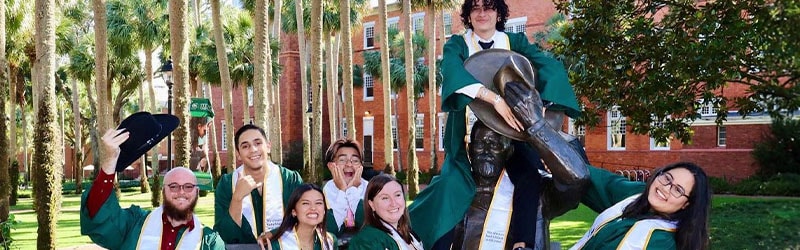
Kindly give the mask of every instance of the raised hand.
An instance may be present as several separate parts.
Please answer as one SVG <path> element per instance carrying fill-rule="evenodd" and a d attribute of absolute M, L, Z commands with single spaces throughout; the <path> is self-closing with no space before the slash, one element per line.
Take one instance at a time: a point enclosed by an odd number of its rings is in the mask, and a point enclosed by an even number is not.
<path fill-rule="evenodd" d="M 355 167 L 355 170 L 354 175 L 352 179 L 348 185 L 350 187 L 356 187 L 360 186 L 361 182 L 361 178 L 363 171 L 363 165 L 359 166 L 361 167 Z"/>
<path fill-rule="evenodd" d="M 541 98 L 536 90 L 525 87 L 524 83 L 516 82 L 507 82 L 505 88 L 505 98 L 515 115 L 521 122 L 526 130 L 528 129 L 536 123 L 540 121 L 544 121 L 543 112 L 543 104 Z"/>
<path fill-rule="evenodd" d="M 125 131 L 125 129 L 117 129 L 119 130 L 108 129 L 101 138 L 103 146 L 107 152 L 107 156 L 103 161 L 101 165 L 102 170 L 107 174 L 114 174 L 116 171 L 116 167 L 118 159 L 120 155 L 120 145 L 126 141 L 130 137 L 129 132 Z"/>
<path fill-rule="evenodd" d="M 335 163 L 330 163 L 328 167 L 331 172 L 332 176 L 332 180 L 337 188 L 338 189 L 343 191 L 347 189 L 348 188 L 350 184 L 345 181 L 344 174 L 343 170 L 344 166 L 339 166 L 339 165 Z"/>
<path fill-rule="evenodd" d="M 245 197 L 250 194 L 251 191 L 257 188 L 261 187 L 262 183 L 256 183 L 256 182 L 251 175 L 245 175 L 242 170 L 239 175 L 236 185 L 235 189 L 235 193 L 233 194 L 233 198 L 240 201 Z"/>

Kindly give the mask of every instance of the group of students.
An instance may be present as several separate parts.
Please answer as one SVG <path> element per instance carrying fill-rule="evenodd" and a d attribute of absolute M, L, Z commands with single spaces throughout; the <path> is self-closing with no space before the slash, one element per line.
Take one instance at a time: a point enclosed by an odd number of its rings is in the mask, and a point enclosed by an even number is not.
<path fill-rule="evenodd" d="M 472 55 L 485 49 L 507 49 L 523 54 L 537 68 L 536 87 L 547 107 L 575 118 L 580 115 L 576 99 L 562 64 L 544 54 L 521 34 L 502 32 L 510 10 L 504 0 L 469 0 L 463 2 L 461 18 L 467 30 L 465 34 L 452 36 L 444 47 L 442 109 L 449 113 L 444 142 L 446 155 L 441 175 L 426 189 L 425 202 L 415 201 L 410 215 L 402 185 L 395 177 L 383 173 L 368 180 L 362 178 L 362 147 L 357 141 L 344 139 L 333 142 L 325 154 L 326 164 L 333 177 L 323 188 L 304 182 L 298 173 L 270 161 L 270 146 L 263 128 L 246 124 L 235 133 L 236 152 L 243 165 L 222 177 L 216 188 L 214 229 L 203 226 L 194 212 L 199 192 L 195 176 L 186 168 L 174 168 L 164 176 L 163 205 L 150 212 L 135 206 L 122 210 L 116 196 L 112 195 L 114 170 L 125 164 L 119 164 L 120 146 L 133 135 L 126 129 L 110 130 L 103 135 L 101 145 L 109 152 L 90 190 L 84 193 L 81 209 L 81 232 L 100 246 L 113 249 L 221 249 L 234 244 L 259 244 L 266 249 L 338 249 L 342 243 L 350 249 L 395 249 L 399 250 L 448 249 L 452 245 L 439 242 L 464 217 L 463 213 L 475 194 L 475 183 L 471 181 L 470 164 L 466 151 L 466 105 L 474 101 L 490 102 L 494 110 L 508 125 L 518 131 L 528 130 L 505 101 L 495 92 L 483 86 L 464 69 L 463 62 Z M 635 182 L 601 169 L 585 164 L 590 176 L 580 201 L 600 214 L 591 228 L 572 249 L 708 249 L 708 215 L 710 195 L 707 178 L 702 168 L 690 163 L 677 163 L 660 168 L 645 182 Z M 512 228 L 535 227 L 521 234 L 509 234 L 515 248 L 532 249 L 531 243 L 537 229 L 530 221 L 536 219 L 535 212 L 518 206 L 538 206 L 538 190 L 525 189 L 526 179 L 515 181 Z M 461 204 L 443 206 L 437 201 L 450 201 Z M 523 171 L 539 171 L 534 168 L 526 169 L 523 165 Z M 464 246 L 471 249 L 479 246 Z"/>

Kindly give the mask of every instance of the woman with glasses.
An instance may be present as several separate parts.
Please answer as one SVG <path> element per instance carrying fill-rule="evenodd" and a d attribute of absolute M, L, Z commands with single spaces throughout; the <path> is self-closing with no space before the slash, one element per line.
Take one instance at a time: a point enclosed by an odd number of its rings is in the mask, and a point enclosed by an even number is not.
<path fill-rule="evenodd" d="M 706 174 L 700 167 L 692 163 L 682 162 L 668 165 L 659 169 L 645 182 L 631 181 L 624 177 L 599 168 L 590 167 L 591 183 L 581 202 L 599 213 L 591 228 L 571 249 L 689 249 L 693 250 L 708 249 L 708 219 L 711 195 Z"/>
<path fill-rule="evenodd" d="M 269 239 L 263 238 L 262 244 L 268 245 L 270 250 L 286 249 L 321 250 L 329 250 L 336 249 L 335 242 L 335 236 L 327 232 L 325 228 L 326 218 L 326 206 L 325 198 L 321 189 L 317 186 L 313 184 L 302 184 L 294 190 L 290 197 L 288 205 L 285 209 L 283 221 L 272 236 Z"/>
<path fill-rule="evenodd" d="M 325 154 L 326 164 L 333 178 L 324 185 L 323 189 L 330 209 L 329 214 L 333 216 L 327 222 L 328 231 L 334 233 L 339 239 L 339 245 L 345 248 L 350 238 L 355 234 L 363 223 L 364 218 L 363 211 L 363 200 L 368 182 L 362 178 L 363 168 L 361 156 L 362 152 L 360 142 L 350 139 L 345 138 L 337 140 L 331 144 Z"/>
<path fill-rule="evenodd" d="M 368 184 L 365 199 L 368 205 L 364 206 L 365 222 L 360 232 L 352 238 L 348 249 L 353 250 L 372 250 L 377 249 L 400 250 L 423 250 L 423 246 L 416 234 L 411 229 L 408 211 L 406 207 L 405 193 L 401 184 L 395 177 L 385 174 L 381 174 L 372 178 Z"/>

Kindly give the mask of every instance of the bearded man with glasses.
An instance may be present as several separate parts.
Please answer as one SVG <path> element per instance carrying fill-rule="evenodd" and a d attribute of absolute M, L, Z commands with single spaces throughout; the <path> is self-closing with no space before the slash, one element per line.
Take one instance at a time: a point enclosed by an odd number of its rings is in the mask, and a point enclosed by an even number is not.
<path fill-rule="evenodd" d="M 105 248 L 114 249 L 225 249 L 225 244 L 218 234 L 210 228 L 203 226 L 194 212 L 198 199 L 199 190 L 196 177 L 192 171 L 183 167 L 178 167 L 171 170 L 164 177 L 165 185 L 162 190 L 163 205 L 151 211 L 145 210 L 135 205 L 125 209 L 120 208 L 118 197 L 112 195 L 115 170 L 124 169 L 130 162 L 126 159 L 137 159 L 149 148 L 128 143 L 121 147 L 126 141 L 143 141 L 147 144 L 157 143 L 163 137 L 156 135 L 151 137 L 156 140 L 149 140 L 150 134 L 155 132 L 149 129 L 134 129 L 140 122 L 132 122 L 131 127 L 122 126 L 117 130 L 109 130 L 101 137 L 101 146 L 106 148 L 109 155 L 103 162 L 101 168 L 90 190 L 83 194 L 80 215 L 81 233 L 90 237 L 94 243 Z M 146 117 L 137 115 L 135 119 Z M 130 153 L 132 148 L 138 153 Z M 157 124 L 156 128 L 164 128 Z M 169 133 L 171 130 L 162 132 Z M 137 140 L 143 138 L 147 140 Z"/>
<path fill-rule="evenodd" d="M 339 248 L 345 248 L 350 238 L 357 233 L 364 221 L 363 206 L 363 201 L 365 194 L 368 181 L 362 178 L 363 169 L 362 158 L 362 146 L 358 141 L 345 138 L 337 140 L 330 145 L 325 154 L 328 169 L 331 173 L 332 179 L 324 185 L 323 190 L 329 206 L 328 212 L 325 216 L 332 216 L 332 218 L 327 218 L 327 230 L 337 236 Z"/>

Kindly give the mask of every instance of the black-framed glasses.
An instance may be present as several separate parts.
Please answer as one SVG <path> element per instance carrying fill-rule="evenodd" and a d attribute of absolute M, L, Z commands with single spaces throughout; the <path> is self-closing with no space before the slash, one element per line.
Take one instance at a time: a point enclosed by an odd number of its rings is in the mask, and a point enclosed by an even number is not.
<path fill-rule="evenodd" d="M 183 184 L 182 185 L 177 183 L 170 183 L 172 184 L 168 184 L 167 186 L 171 192 L 176 193 L 182 190 L 185 192 L 191 192 L 195 190 L 195 188 L 199 185 L 189 183 Z"/>
<path fill-rule="evenodd" d="M 361 163 L 361 159 L 357 157 L 352 157 L 349 159 L 346 158 L 346 156 L 342 156 L 336 160 L 336 164 L 340 166 L 343 166 L 349 163 L 353 166 L 359 166 L 363 163 Z"/>
<path fill-rule="evenodd" d="M 674 178 L 672 174 L 668 172 L 662 172 L 656 177 L 661 185 L 665 186 L 669 186 L 669 190 L 671 195 L 676 198 L 680 198 L 680 197 L 684 196 L 688 199 L 690 198 L 686 193 L 684 188 L 678 184 L 674 184 Z"/>
<path fill-rule="evenodd" d="M 496 10 L 495 6 L 491 5 L 486 5 L 488 6 L 473 6 L 471 12 L 480 13 L 481 11 L 486 12 L 492 11 L 496 11 Z"/>

